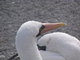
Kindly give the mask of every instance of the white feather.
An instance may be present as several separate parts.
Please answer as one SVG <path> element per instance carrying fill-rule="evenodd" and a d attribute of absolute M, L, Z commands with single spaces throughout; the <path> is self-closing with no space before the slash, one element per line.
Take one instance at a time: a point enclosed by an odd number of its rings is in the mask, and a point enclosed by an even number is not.
<path fill-rule="evenodd" d="M 55 32 L 53 33 L 44 35 L 44 36 L 39 39 L 38 44 L 41 46 L 46 46 L 47 47 L 46 50 L 48 51 L 57 53 L 64 57 L 66 60 L 80 60 L 80 41 L 76 38 L 68 34 L 60 32 Z"/>
<path fill-rule="evenodd" d="M 42 23 L 40 22 L 33 21 L 29 21 L 27 22 L 23 24 L 22 24 L 17 33 L 16 37 L 16 41 L 15 42 L 17 51 L 21 60 L 80 60 L 80 49 L 79 44 L 80 44 L 78 40 L 75 38 L 67 34 L 63 33 L 54 33 L 46 35 L 41 38 L 38 43 L 41 45 L 46 45 L 47 47 L 47 51 L 39 51 L 37 47 L 37 42 L 36 44 L 37 38 L 36 36 L 39 32 L 39 30 L 42 25 Z"/>

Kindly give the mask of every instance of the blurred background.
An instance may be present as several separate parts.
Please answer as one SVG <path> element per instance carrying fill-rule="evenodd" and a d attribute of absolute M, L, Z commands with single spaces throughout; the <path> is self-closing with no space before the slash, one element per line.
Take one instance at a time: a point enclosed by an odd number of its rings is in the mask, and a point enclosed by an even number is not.
<path fill-rule="evenodd" d="M 61 32 L 65 32 L 69 34 L 74 36 L 80 40 L 80 0 L 0 0 L 0 60 L 5 60 L 12 56 L 16 53 L 15 43 L 15 39 L 16 33 L 18 29 L 21 25 L 23 23 L 27 21 L 32 20 L 43 22 L 62 22 L 67 23 L 67 26 L 59 28 L 51 32 L 57 32 L 57 31 Z"/>

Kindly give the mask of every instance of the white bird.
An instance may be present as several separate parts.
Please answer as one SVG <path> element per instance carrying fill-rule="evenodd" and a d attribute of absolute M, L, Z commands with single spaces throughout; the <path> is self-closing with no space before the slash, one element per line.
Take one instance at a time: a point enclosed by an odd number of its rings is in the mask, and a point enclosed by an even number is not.
<path fill-rule="evenodd" d="M 55 32 L 53 33 L 47 34 L 40 38 L 38 42 L 38 45 L 41 46 L 46 46 L 46 51 L 54 52 L 59 54 L 65 58 L 65 60 L 80 60 L 80 42 L 77 38 L 66 33 L 60 32 Z"/>
<path fill-rule="evenodd" d="M 64 56 L 60 55 L 57 51 L 57 54 L 56 52 L 46 51 L 39 51 L 37 47 L 37 36 L 39 36 L 41 34 L 53 29 L 66 25 L 63 23 L 43 23 L 35 21 L 29 21 L 24 23 L 23 23 L 17 32 L 16 39 L 15 43 L 18 54 L 21 60 L 65 60 Z M 56 46 L 55 47 L 56 49 Z"/>

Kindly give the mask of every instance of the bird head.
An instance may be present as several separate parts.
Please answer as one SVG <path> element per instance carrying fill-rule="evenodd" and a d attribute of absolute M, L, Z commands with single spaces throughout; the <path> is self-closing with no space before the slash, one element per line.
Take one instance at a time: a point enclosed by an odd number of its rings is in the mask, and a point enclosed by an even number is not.
<path fill-rule="evenodd" d="M 22 31 L 24 35 L 25 34 L 28 33 L 32 35 L 32 36 L 36 36 L 37 37 L 42 34 L 51 30 L 64 26 L 65 24 L 61 22 L 59 23 L 43 23 L 35 21 L 30 21 L 23 23 L 20 28 L 19 30 Z M 25 32 L 23 32 L 23 31 L 24 31 Z"/>

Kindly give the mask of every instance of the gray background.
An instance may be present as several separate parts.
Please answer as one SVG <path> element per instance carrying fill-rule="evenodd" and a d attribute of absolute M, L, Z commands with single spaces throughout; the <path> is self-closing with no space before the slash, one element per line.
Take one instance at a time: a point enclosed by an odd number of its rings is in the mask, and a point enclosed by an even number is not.
<path fill-rule="evenodd" d="M 14 42 L 15 44 L 15 39 L 16 33 L 21 24 L 25 22 L 30 20 L 34 20 L 42 22 L 63 22 L 67 23 L 67 26 L 59 28 L 55 30 L 53 30 L 53 32 L 58 31 L 65 32 L 70 34 L 76 37 L 80 40 L 80 0 L 0 0 L 0 60 L 5 60 L 10 57 L 16 53 L 15 45 Z"/>

